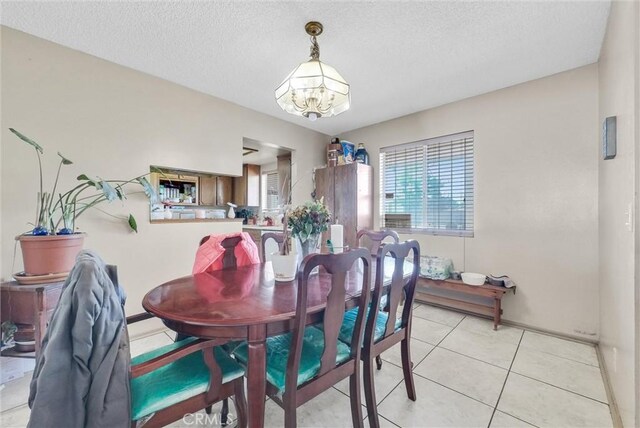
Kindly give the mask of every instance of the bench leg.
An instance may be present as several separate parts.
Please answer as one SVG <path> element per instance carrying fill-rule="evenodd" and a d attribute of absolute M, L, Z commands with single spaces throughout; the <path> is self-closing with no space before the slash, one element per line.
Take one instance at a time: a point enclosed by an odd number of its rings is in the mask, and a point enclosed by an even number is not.
<path fill-rule="evenodd" d="M 494 304 L 494 331 L 497 330 L 498 325 L 500 324 L 501 319 L 501 299 L 497 298 L 496 297 Z"/>

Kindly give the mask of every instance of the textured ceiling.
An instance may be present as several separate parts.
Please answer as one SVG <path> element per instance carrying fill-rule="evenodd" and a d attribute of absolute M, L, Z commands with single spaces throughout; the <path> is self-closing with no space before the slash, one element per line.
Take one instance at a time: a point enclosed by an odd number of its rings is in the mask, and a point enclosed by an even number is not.
<path fill-rule="evenodd" d="M 608 1 L 584 2 L 519 1 L 439 2 L 352 1 L 329 2 L 314 1 L 136 2 L 2 2 L 1 19 L 2 24 L 134 69 L 139 70 L 321 132 L 332 135 L 595 62 L 598 58 L 610 5 Z M 352 108 L 340 116 L 313 121 L 283 113 L 275 102 L 273 90 L 297 64 L 308 59 L 309 41 L 303 26 L 309 20 L 321 20 L 325 31 L 318 39 L 323 61 L 334 66 L 351 84 Z"/>

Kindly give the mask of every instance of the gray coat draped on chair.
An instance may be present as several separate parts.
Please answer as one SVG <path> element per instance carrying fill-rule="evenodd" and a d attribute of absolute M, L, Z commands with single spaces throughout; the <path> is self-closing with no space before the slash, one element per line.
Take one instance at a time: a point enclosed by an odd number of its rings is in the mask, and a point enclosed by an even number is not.
<path fill-rule="evenodd" d="M 82 251 L 76 259 L 76 263 L 64 285 L 61 296 L 46 332 L 30 386 L 29 404 L 31 413 L 28 426 L 32 428 L 55 427 L 130 427 L 129 344 L 123 305 L 126 298 L 116 279 L 115 267 L 106 265 L 98 255 L 90 251 Z"/>

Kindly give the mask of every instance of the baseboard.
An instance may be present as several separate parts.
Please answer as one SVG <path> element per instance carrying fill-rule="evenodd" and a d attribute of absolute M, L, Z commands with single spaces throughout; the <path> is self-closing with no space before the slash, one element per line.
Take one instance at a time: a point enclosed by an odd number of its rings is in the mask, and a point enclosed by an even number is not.
<path fill-rule="evenodd" d="M 587 343 L 593 345 L 598 345 L 598 340 L 594 339 L 588 339 L 584 337 L 569 334 L 546 329 L 530 325 L 523 323 L 511 321 L 503 318 L 501 321 L 501 324 L 507 325 L 540 333 L 576 342 L 583 343 Z"/>
<path fill-rule="evenodd" d="M 603 379 L 605 387 L 607 397 L 613 422 L 614 428 L 623 428 L 622 420 L 609 379 L 608 373 L 602 353 L 599 345 L 596 345 L 596 350 L 601 372 Z"/>

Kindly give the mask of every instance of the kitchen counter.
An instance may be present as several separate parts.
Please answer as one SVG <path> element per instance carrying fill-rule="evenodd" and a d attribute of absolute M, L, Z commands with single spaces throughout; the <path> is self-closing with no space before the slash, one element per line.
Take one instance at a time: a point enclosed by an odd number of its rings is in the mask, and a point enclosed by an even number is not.
<path fill-rule="evenodd" d="M 201 219 L 197 219 L 193 218 L 189 219 L 181 219 L 175 218 L 177 219 L 153 219 L 149 222 L 153 224 L 164 223 L 200 223 L 223 222 L 229 222 L 240 223 L 244 220 L 241 218 L 237 218 L 231 219 L 227 218 L 219 219 L 213 219 L 209 218 Z"/>
<path fill-rule="evenodd" d="M 282 230 L 282 225 L 278 226 L 269 226 L 249 225 L 242 225 L 243 229 L 254 230 L 266 231 L 270 231 L 281 232 Z"/>

